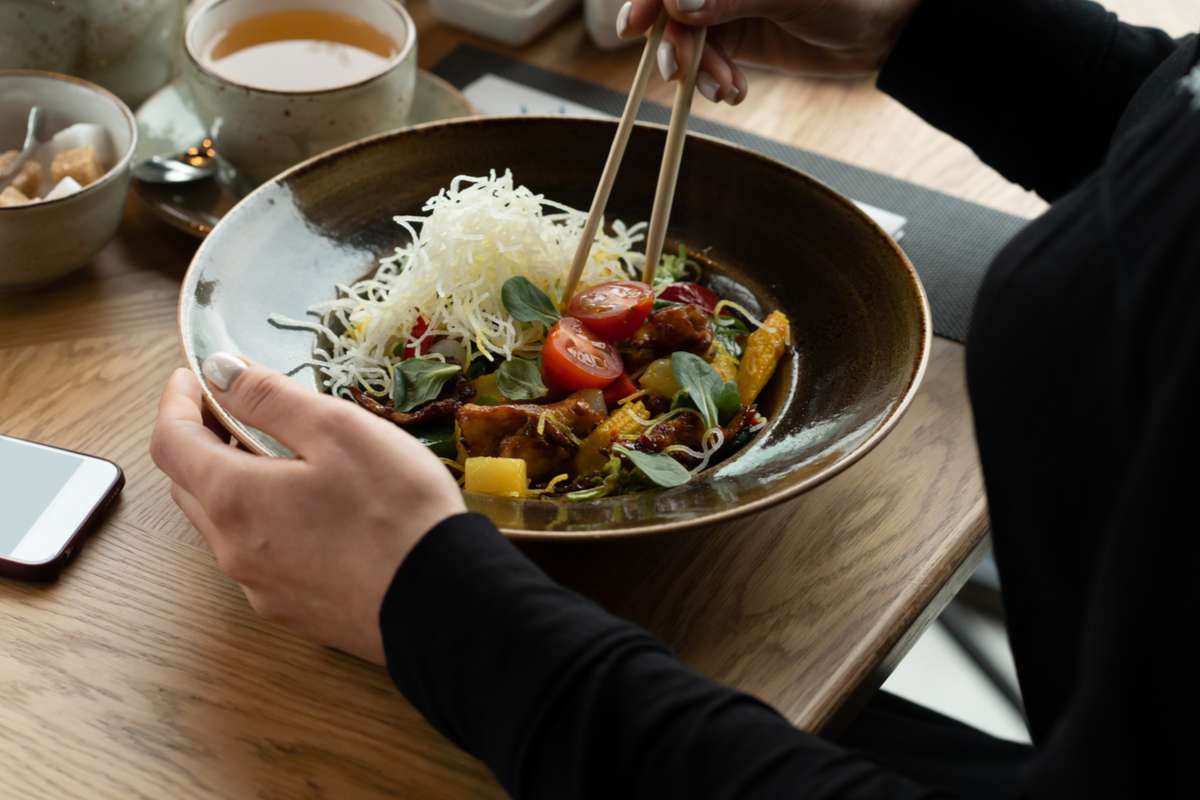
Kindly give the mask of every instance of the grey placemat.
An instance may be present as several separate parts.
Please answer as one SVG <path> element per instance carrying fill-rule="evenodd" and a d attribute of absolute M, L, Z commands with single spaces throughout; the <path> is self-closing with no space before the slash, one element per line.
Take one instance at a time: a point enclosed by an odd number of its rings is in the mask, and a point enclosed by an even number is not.
<path fill-rule="evenodd" d="M 904 181 L 730 127 L 693 117 L 689 128 L 697 132 L 715 136 L 761 152 L 804 171 L 850 197 L 908 217 L 901 244 L 919 272 L 928 293 L 936 335 L 964 342 L 979 285 L 996 252 L 1022 227 L 1026 220 Z M 626 96 L 607 88 L 537 67 L 469 45 L 461 45 L 432 69 L 460 89 L 489 73 L 616 116 L 622 112 Z M 670 109 L 655 103 L 644 103 L 638 118 L 646 122 L 668 123 Z"/>

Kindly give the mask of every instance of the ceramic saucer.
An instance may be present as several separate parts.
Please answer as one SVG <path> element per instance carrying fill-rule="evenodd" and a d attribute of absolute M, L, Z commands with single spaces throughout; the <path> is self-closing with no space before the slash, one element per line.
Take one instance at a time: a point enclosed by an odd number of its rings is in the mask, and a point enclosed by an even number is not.
<path fill-rule="evenodd" d="M 244 192 L 218 179 L 183 185 L 153 185 L 134 180 L 131 187 L 153 214 L 170 225 L 198 237 L 205 237 L 216 224 L 241 198 Z M 135 113 L 140 136 L 134 163 L 154 155 L 177 153 L 200 142 L 206 134 L 205 126 L 197 116 L 188 88 L 182 80 L 175 80 L 149 98 Z M 421 69 L 418 74 L 411 118 L 413 124 L 478 115 L 477 111 L 459 91 L 442 79 Z"/>

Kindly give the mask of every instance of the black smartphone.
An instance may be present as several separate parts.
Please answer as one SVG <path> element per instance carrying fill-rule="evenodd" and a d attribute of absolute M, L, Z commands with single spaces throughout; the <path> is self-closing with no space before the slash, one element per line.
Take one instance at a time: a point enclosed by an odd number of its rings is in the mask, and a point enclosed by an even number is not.
<path fill-rule="evenodd" d="M 89 527 L 119 493 L 124 483 L 123 473 L 116 464 L 100 458 L 6 436 L 0 434 L 0 574 L 33 579 L 52 579 L 78 547 Z"/>

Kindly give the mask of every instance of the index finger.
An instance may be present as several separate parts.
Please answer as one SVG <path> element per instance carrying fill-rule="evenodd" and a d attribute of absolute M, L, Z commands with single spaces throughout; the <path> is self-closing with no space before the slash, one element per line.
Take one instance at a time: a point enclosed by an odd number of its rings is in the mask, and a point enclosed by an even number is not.
<path fill-rule="evenodd" d="M 203 416 L 203 400 L 199 382 L 189 370 L 180 368 L 173 373 L 160 399 L 157 419 L 151 441 L 150 452 L 155 464 L 173 481 L 191 494 L 198 496 L 203 495 L 203 488 L 215 473 L 241 468 L 256 457 L 231 447 L 220 439 L 205 423 Z"/>
<path fill-rule="evenodd" d="M 645 35 L 648 30 L 652 27 L 663 9 L 663 0 L 629 0 L 618 12 L 616 24 L 618 37 L 630 39 Z"/>

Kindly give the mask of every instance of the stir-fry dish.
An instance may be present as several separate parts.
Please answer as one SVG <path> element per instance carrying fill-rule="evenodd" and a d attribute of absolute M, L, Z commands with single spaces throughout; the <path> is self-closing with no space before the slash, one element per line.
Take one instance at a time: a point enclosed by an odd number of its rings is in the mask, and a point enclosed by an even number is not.
<path fill-rule="evenodd" d="M 411 237 L 367 279 L 337 287 L 337 298 L 309 309 L 317 323 L 272 317 L 277 324 L 313 330 L 320 337 L 311 363 L 322 372 L 325 388 L 402 427 L 432 449 L 457 474 L 467 491 L 514 497 L 542 497 L 581 501 L 654 487 L 675 487 L 740 450 L 767 422 L 755 404 L 788 346 L 789 321 L 777 310 L 762 319 L 705 286 L 699 265 L 684 251 L 663 257 L 650 286 L 640 281 L 644 256 L 634 251 L 646 226 L 613 222 L 595 241 L 578 290 L 568 299 L 560 295 L 586 215 L 517 186 L 509 172 L 481 177 L 460 176 L 423 206 L 424 215 L 395 218 Z"/>

